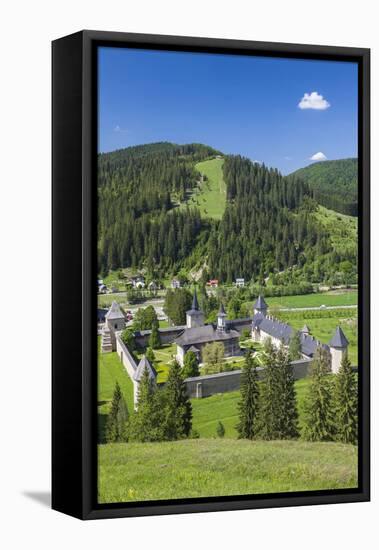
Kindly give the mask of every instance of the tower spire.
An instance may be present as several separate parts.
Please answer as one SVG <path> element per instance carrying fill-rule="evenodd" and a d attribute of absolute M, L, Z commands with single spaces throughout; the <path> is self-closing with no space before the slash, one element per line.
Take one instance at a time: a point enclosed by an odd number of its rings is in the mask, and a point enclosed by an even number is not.
<path fill-rule="evenodd" d="M 197 297 L 196 288 L 195 288 L 193 297 L 192 306 L 192 310 L 197 311 L 199 311 L 199 305 Z"/>

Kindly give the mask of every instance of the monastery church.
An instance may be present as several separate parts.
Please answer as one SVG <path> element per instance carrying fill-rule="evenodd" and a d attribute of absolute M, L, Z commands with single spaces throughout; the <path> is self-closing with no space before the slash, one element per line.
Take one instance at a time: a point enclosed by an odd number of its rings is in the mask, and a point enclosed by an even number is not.
<path fill-rule="evenodd" d="M 224 357 L 231 357 L 244 354 L 239 345 L 239 339 L 243 330 L 250 329 L 252 341 L 264 342 L 268 337 L 275 346 L 288 345 L 296 331 L 289 325 L 280 321 L 268 314 L 268 306 L 263 297 L 259 296 L 254 305 L 253 317 L 240 319 L 228 320 L 225 310 L 222 304 L 217 315 L 217 323 L 204 324 L 204 315 L 199 306 L 197 295 L 195 290 L 191 309 L 186 312 L 186 325 L 163 328 L 158 329 L 163 343 L 175 343 L 177 348 L 176 358 L 180 364 L 184 364 L 185 354 L 189 351 L 194 352 L 201 364 L 204 345 L 218 341 L 224 345 Z M 138 398 L 138 387 L 143 373 L 146 368 L 151 379 L 156 382 L 157 374 L 154 368 L 145 356 L 137 363 L 121 339 L 121 333 L 126 325 L 125 315 L 118 303 L 114 302 L 105 315 L 105 321 L 101 329 L 101 349 L 103 353 L 116 351 L 134 383 L 134 400 L 136 405 Z M 318 347 L 322 346 L 330 355 L 331 372 L 338 373 L 343 357 L 347 354 L 349 343 L 341 328 L 337 327 L 333 336 L 328 344 L 322 344 L 310 334 L 309 328 L 305 325 L 299 332 L 302 359 L 294 363 L 310 363 Z M 206 378 L 218 377 L 218 384 L 222 383 L 220 377 L 230 378 L 232 374 L 236 375 L 242 371 L 234 371 L 198 377 L 197 386 L 201 386 Z M 146 347 L 151 331 L 147 330 L 134 333 L 137 344 Z M 196 379 L 190 378 L 185 381 L 192 382 Z M 208 395 L 212 394 L 213 390 L 209 389 Z M 201 396 L 197 390 L 196 396 Z"/>

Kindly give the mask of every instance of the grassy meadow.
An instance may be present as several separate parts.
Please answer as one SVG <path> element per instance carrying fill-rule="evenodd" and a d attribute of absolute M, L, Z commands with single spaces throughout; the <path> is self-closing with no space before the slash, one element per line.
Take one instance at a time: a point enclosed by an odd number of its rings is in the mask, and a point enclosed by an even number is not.
<path fill-rule="evenodd" d="M 193 415 L 193 428 L 201 438 L 171 442 L 149 443 L 99 444 L 99 502 L 141 501 L 178 498 L 327 489 L 355 487 L 357 483 L 357 447 L 332 442 L 324 443 L 310 443 L 302 441 L 251 441 L 237 439 L 238 404 L 240 393 L 236 391 L 199 399 L 192 399 Z M 116 380 L 120 385 L 130 411 L 133 415 L 133 386 L 116 353 L 99 354 L 99 390 L 98 395 L 99 441 L 104 443 L 104 429 Z M 308 378 L 295 381 L 300 429 L 304 422 L 304 404 L 309 382 Z M 225 436 L 222 440 L 215 434 L 218 421 L 224 423 Z M 154 353 L 170 354 L 172 350 L 168 347 Z"/>
<path fill-rule="evenodd" d="M 225 429 L 225 437 L 236 439 L 237 437 L 236 425 L 238 421 L 238 404 L 240 397 L 240 391 L 235 391 L 215 395 L 201 399 L 192 399 L 193 417 L 193 429 L 197 431 L 201 438 L 211 438 L 216 437 L 216 430 L 218 421 L 223 422 Z M 309 383 L 309 379 L 305 378 L 295 382 L 299 415 L 299 427 L 301 428 L 304 422 L 304 401 Z"/>
<path fill-rule="evenodd" d="M 327 307 L 356 306 L 358 302 L 358 291 L 354 289 L 352 290 L 345 290 L 341 291 L 337 290 L 333 291 L 311 294 L 265 298 L 269 308 L 310 308 L 319 307 L 323 305 Z"/>
<path fill-rule="evenodd" d="M 213 158 L 196 164 L 195 167 L 201 174 L 206 176 L 207 180 L 203 182 L 193 191 L 188 200 L 181 206 L 196 206 L 200 211 L 202 217 L 205 218 L 221 219 L 226 205 L 226 186 L 223 177 L 222 166 L 223 168 L 224 159 Z"/>
<path fill-rule="evenodd" d="M 234 495 L 313 490 L 349 488 L 357 487 L 357 450 L 355 446 L 336 443 L 309 443 L 301 441 L 258 441 L 219 439 L 195 439 L 171 442 L 111 444 L 99 446 L 98 497 L 101 503 Z"/>

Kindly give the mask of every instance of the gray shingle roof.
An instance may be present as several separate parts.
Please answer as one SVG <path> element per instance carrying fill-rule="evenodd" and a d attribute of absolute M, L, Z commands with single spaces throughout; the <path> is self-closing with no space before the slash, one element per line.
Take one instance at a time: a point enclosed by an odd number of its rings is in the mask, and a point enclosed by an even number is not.
<path fill-rule="evenodd" d="M 199 352 L 199 349 L 193 345 L 186 351 L 191 351 L 195 353 Z"/>
<path fill-rule="evenodd" d="M 261 313 L 258 313 L 254 315 L 252 323 L 253 328 L 256 328 L 263 331 L 272 337 L 283 341 L 285 345 L 289 344 L 291 338 L 295 331 L 290 325 L 281 322 L 277 320 L 266 317 Z M 301 352 L 309 357 L 313 356 L 317 348 L 320 343 L 310 335 L 300 331 Z M 327 345 L 323 344 L 322 347 L 325 349 L 330 349 Z"/>
<path fill-rule="evenodd" d="M 179 326 L 175 326 L 159 328 L 158 331 L 160 333 L 179 332 L 183 331 L 186 327 L 186 325 L 181 325 Z M 151 334 L 151 329 L 145 329 L 147 330 L 135 331 L 135 336 L 147 336 Z"/>
<path fill-rule="evenodd" d="M 121 310 L 119 305 L 117 302 L 113 301 L 111 306 L 106 315 L 106 319 L 124 319 L 124 315 Z"/>
<path fill-rule="evenodd" d="M 253 309 L 268 309 L 268 306 L 264 299 L 261 295 L 259 295 L 253 307 L 255 308 Z"/>
<path fill-rule="evenodd" d="M 143 356 L 140 361 L 135 372 L 133 377 L 135 381 L 140 381 L 145 370 L 146 368 L 148 371 L 150 379 L 156 380 L 157 374 L 154 368 L 150 363 L 146 357 L 147 356 Z"/>
<path fill-rule="evenodd" d="M 223 341 L 232 339 L 239 338 L 239 334 L 236 330 L 231 330 L 226 332 L 222 331 L 218 331 L 213 325 L 210 324 L 199 327 L 187 328 L 176 340 L 176 344 L 181 345 L 179 346 L 193 345 L 210 342 L 219 341 Z"/>
<path fill-rule="evenodd" d="M 329 343 L 330 348 L 331 347 L 340 348 L 346 348 L 349 344 L 349 342 L 343 332 L 341 328 L 341 327 L 338 326 L 332 338 Z"/>
<path fill-rule="evenodd" d="M 309 327 L 305 324 L 301 330 L 302 333 L 310 333 L 310 331 Z"/>

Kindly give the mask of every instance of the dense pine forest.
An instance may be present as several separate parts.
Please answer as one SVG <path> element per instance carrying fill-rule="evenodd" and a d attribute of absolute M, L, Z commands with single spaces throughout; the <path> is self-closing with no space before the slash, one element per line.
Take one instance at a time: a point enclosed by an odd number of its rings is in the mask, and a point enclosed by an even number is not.
<path fill-rule="evenodd" d="M 358 216 L 358 162 L 356 158 L 318 162 L 294 172 L 293 175 L 299 177 L 311 187 L 315 198 L 319 203 L 326 207 L 341 213 L 354 216 Z"/>
<path fill-rule="evenodd" d="M 278 279 L 277 284 L 283 283 L 282 278 L 313 282 L 331 281 L 356 282 L 356 246 L 335 249 L 330 231 L 319 222 L 317 215 L 317 194 L 313 187 L 296 174 L 284 178 L 279 172 L 239 156 L 223 156 L 223 175 L 226 186 L 226 206 L 221 220 L 203 218 L 196 205 L 188 207 L 187 200 L 193 190 L 203 184 L 205 177 L 196 168 L 196 163 L 206 159 L 219 157 L 223 154 L 205 145 L 195 144 L 181 146 L 168 143 L 159 143 L 129 148 L 99 155 L 98 182 L 99 213 L 98 218 L 98 246 L 99 272 L 104 275 L 111 270 L 130 267 L 136 270 L 145 269 L 150 277 L 161 278 L 194 269 L 203 273 L 203 279 L 216 278 L 223 282 L 232 283 L 236 277 L 243 277 L 248 281 L 261 282 L 269 276 Z"/>

